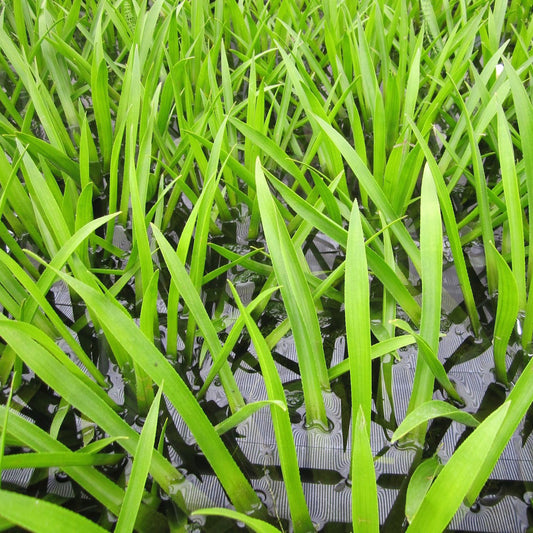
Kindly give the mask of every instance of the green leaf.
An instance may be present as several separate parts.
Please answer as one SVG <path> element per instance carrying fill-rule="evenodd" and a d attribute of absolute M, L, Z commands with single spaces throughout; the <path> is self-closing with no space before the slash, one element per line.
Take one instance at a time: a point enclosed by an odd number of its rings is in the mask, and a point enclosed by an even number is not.
<path fill-rule="evenodd" d="M 443 387 L 449 395 L 450 397 L 459 402 L 463 402 L 455 389 L 448 376 L 444 367 L 440 361 L 435 351 L 434 352 L 422 336 L 414 332 L 410 326 L 404 321 L 400 319 L 395 319 L 393 322 L 394 325 L 402 329 L 414 337 L 417 343 L 419 349 L 419 353 L 430 371 Z M 429 400 L 427 398 L 420 403 L 422 403 Z"/>
<path fill-rule="evenodd" d="M 410 479 L 406 494 L 405 513 L 407 519 L 410 523 L 419 509 L 422 502 L 435 478 L 442 469 L 443 466 L 439 459 L 436 455 L 423 461 L 416 469 Z"/>
<path fill-rule="evenodd" d="M 301 265 L 304 260 L 301 249 L 295 247 L 269 190 L 259 159 L 256 160 L 256 184 L 262 223 L 274 270 L 287 312 L 293 333 L 301 373 L 306 409 L 306 415 L 309 425 L 318 424 L 325 428 L 327 423 L 322 390 L 329 388 L 329 383 L 317 313 L 315 305 Z"/>
<path fill-rule="evenodd" d="M 249 313 L 248 309 L 244 307 L 234 286 L 230 282 L 230 287 L 240 312 L 244 319 L 249 333 L 255 348 L 264 379 L 269 400 L 280 402 L 286 409 L 280 409 L 276 405 L 271 405 L 271 414 L 280 461 L 280 465 L 286 490 L 294 531 L 303 533 L 314 529 L 310 517 L 301 482 L 298 461 L 291 423 L 289 416 L 285 394 L 281 380 L 269 348 L 257 325 Z"/>
<path fill-rule="evenodd" d="M 428 531 L 443 531 L 451 520 L 465 497 L 478 473 L 482 470 L 485 460 L 490 453 L 493 436 L 497 433 L 507 414 L 511 403 L 507 401 L 487 418 L 461 445 L 450 458 L 440 473 L 424 498 L 407 531 L 411 533 L 424 533 Z"/>
<path fill-rule="evenodd" d="M 477 203 L 479 211 L 479 216 L 484 248 L 486 251 L 490 245 L 490 242 L 494 242 L 494 237 L 488 195 L 488 189 L 479 146 L 479 139 L 475 136 L 470 114 L 458 89 L 456 88 L 457 95 L 464 119 L 466 124 L 472 157 L 472 162 Z M 496 289 L 496 281 L 497 275 L 496 268 L 492 254 L 486 252 L 486 261 L 488 288 L 490 294 L 494 293 Z"/>
<path fill-rule="evenodd" d="M 437 354 L 439 341 L 442 292 L 442 224 L 436 187 L 428 164 L 426 164 L 423 175 L 420 214 L 420 246 L 422 262 L 421 278 L 422 282 L 422 311 L 420 327 L 420 336 L 424 342 L 419 344 L 420 352 L 426 352 L 421 346 L 426 344 L 432 354 Z M 428 358 L 420 356 L 417 361 L 412 392 L 408 408 L 408 413 L 433 397 L 435 371 L 439 372 L 439 376 L 446 384 L 447 390 L 455 391 L 436 355 Z M 425 425 L 416 432 L 415 437 L 420 444 L 425 440 Z"/>
<path fill-rule="evenodd" d="M 366 259 L 365 246 L 358 203 L 353 204 L 347 241 L 345 282 L 346 332 L 350 372 L 351 397 L 351 408 L 353 428 L 351 466 L 352 486 L 352 519 L 354 531 L 361 532 L 379 531 L 379 519 L 376 481 L 372 453 L 370 446 L 370 424 L 372 397 L 372 372 L 370 346 L 370 302 L 368 269 Z"/>
<path fill-rule="evenodd" d="M 310 188 L 304 175 L 298 167 L 277 144 L 263 134 L 250 126 L 232 117 L 229 120 L 236 128 L 240 130 L 243 135 L 252 140 L 254 144 L 260 147 L 262 151 L 270 157 L 282 168 L 292 175 L 297 181 L 304 192 L 309 192 Z"/>
<path fill-rule="evenodd" d="M 468 413 L 462 411 L 450 404 L 446 402 L 436 400 L 432 400 L 422 404 L 408 414 L 394 433 L 391 439 L 392 444 L 407 434 L 421 424 L 438 417 L 445 417 L 471 427 L 477 427 L 479 424 L 478 420 Z"/>
<path fill-rule="evenodd" d="M 353 431 L 351 474 L 352 484 L 352 521 L 354 532 L 379 532 L 379 515 L 376 478 L 368 428 L 369 424 L 365 419 L 362 405 L 359 405 Z"/>
<path fill-rule="evenodd" d="M 101 22 L 101 18 L 98 18 L 95 31 L 93 52 L 93 59 L 91 67 L 91 82 L 93 106 L 95 119 L 98 132 L 100 150 L 105 168 L 109 169 L 113 144 L 113 136 L 110 109 L 108 74 L 107 66 L 104 59 L 102 39 Z"/>
<path fill-rule="evenodd" d="M 139 506 L 141 502 L 152 458 L 158 422 L 160 400 L 163 388 L 162 384 L 151 406 L 147 416 L 138 442 L 126 491 L 123 502 L 115 529 L 115 533 L 129 533 L 133 531 Z"/>
<path fill-rule="evenodd" d="M 16 381 L 17 375 L 16 370 L 13 374 L 6 403 L 4 416 L 2 422 L 2 432 L 0 436 L 0 482 L 1 478 L 2 472 L 5 468 L 6 461 L 5 460 L 5 451 L 9 414 L 11 407 L 11 403 L 13 395 L 13 389 Z"/>
<path fill-rule="evenodd" d="M 503 58 L 504 64 L 504 70 L 508 77 L 515 107 L 518 111 L 516 117 L 518 123 L 523 155 L 525 180 L 527 187 L 528 207 L 530 214 L 533 208 L 533 105 L 521 80 L 518 74 L 507 59 Z M 523 330 L 522 345 L 525 348 L 531 340 L 533 335 L 533 292 L 531 280 L 533 277 L 533 255 L 528 255 L 528 272 L 527 272 L 529 287 L 529 291 Z M 533 242 L 533 224 L 528 223 L 528 242 Z"/>
<path fill-rule="evenodd" d="M 32 135 L 21 132 L 17 132 L 13 134 L 23 145 L 27 146 L 30 152 L 35 156 L 42 155 L 58 169 L 66 173 L 75 181 L 79 183 L 80 181 L 80 171 L 78 165 L 61 151 L 50 144 Z"/>
<path fill-rule="evenodd" d="M 220 516 L 232 519 L 243 523 L 257 533 L 281 533 L 278 529 L 264 521 L 257 519 L 236 511 L 223 508 L 205 508 L 203 509 L 199 509 L 190 514 L 193 516 L 203 515 L 208 516 Z"/>
<path fill-rule="evenodd" d="M 448 238 L 452 252 L 458 277 L 474 332 L 478 331 L 480 327 L 479 320 L 479 316 L 477 311 L 467 270 L 453 207 L 443 176 L 427 143 L 417 126 L 409 119 L 407 119 L 412 130 L 415 135 L 427 161 L 428 168 L 424 168 L 424 174 L 428 173 L 430 178 L 432 175 L 437 192 L 443 221 L 446 227 Z"/>
<path fill-rule="evenodd" d="M 247 404 L 234 414 L 232 415 L 215 426 L 215 429 L 219 435 L 222 435 L 228 431 L 236 427 L 262 408 L 269 405 L 276 406 L 285 411 L 288 409 L 284 402 L 277 400 L 264 400 Z"/>
<path fill-rule="evenodd" d="M 0 516 L 24 528 L 37 533 L 70 533 L 74 530 L 90 533 L 104 533 L 106 530 L 81 515 L 55 504 L 39 499 L 9 491 L 0 490 Z"/>
<path fill-rule="evenodd" d="M 354 203 L 351 214 L 346 254 L 345 285 L 345 311 L 347 347 L 350 364 L 350 380 L 352 395 L 352 420 L 358 417 L 359 408 L 362 407 L 363 418 L 366 420 L 368 436 L 370 436 L 370 422 L 372 398 L 371 358 L 370 349 L 371 343 L 370 334 L 370 302 L 368 269 L 366 259 L 365 246 L 358 203 Z"/>
<path fill-rule="evenodd" d="M 519 185 L 514 155 L 514 150 L 507 120 L 503 108 L 498 105 L 497 120 L 498 148 L 501 170 L 501 179 L 503 184 L 505 201 L 509 226 L 511 253 L 512 272 L 515 279 L 519 306 L 520 310 L 525 310 L 526 298 L 525 257 L 523 219 L 523 213 L 521 207 Z"/>
<path fill-rule="evenodd" d="M 395 337 L 381 341 L 371 346 L 371 358 L 375 359 L 416 342 L 414 337 L 411 335 L 403 335 L 401 336 Z M 349 365 L 350 363 L 349 358 L 343 361 L 330 368 L 328 373 L 330 380 L 332 380 L 342 375 L 350 370 Z"/>
<path fill-rule="evenodd" d="M 4 456 L 2 463 L 3 469 L 12 468 L 40 468 L 78 466 L 84 466 L 107 465 L 115 464 L 123 458 L 124 454 L 117 453 L 103 454 L 75 453 L 69 451 L 64 453 L 34 453 L 12 454 Z"/>
<path fill-rule="evenodd" d="M 217 170 L 220 160 L 220 152 L 225 133 L 226 120 L 224 120 L 220 126 L 217 132 L 209 159 L 204 183 L 202 193 L 197 204 L 198 208 L 198 214 L 195 229 L 189 275 L 191 280 L 199 295 L 202 287 L 202 281 L 204 273 L 207 250 L 207 243 L 214 201 L 219 184 L 219 179 L 217 175 Z M 188 321 L 185 342 L 185 352 L 190 361 L 192 357 L 192 353 L 194 346 L 196 323 L 194 318 L 194 314 L 190 314 Z M 225 379 L 222 375 L 220 379 Z"/>
<path fill-rule="evenodd" d="M 497 265 L 498 275 L 498 294 L 496 316 L 494 328 L 493 340 L 494 348 L 493 352 L 495 365 L 496 376 L 498 380 L 505 384 L 508 383 L 506 364 L 506 355 L 509 340 L 516 322 L 519 309 L 519 293 L 516 282 L 515 276 L 501 255 L 491 242 L 491 246 L 487 249 L 487 253 L 492 255 Z"/>
<path fill-rule="evenodd" d="M 200 390 L 197 395 L 197 398 L 202 398 L 215 377 L 219 372 L 223 365 L 228 364 L 226 362 L 239 338 L 245 323 L 242 315 L 240 315 L 235 322 L 224 344 L 217 360 L 213 364 Z M 267 290 L 263 290 L 247 307 L 250 314 L 258 307 L 267 301 L 273 293 L 280 288 L 274 287 Z M 247 406 L 243 405 L 231 418 L 238 416 L 239 412 Z"/>
<path fill-rule="evenodd" d="M 533 378 L 533 358 L 531 358 L 509 394 L 506 403 L 510 404 L 507 414 L 500 426 L 496 429 L 490 437 L 491 446 L 490 451 L 482 468 L 477 474 L 468 493 L 467 500 L 467 505 L 472 505 L 479 494 L 481 490 L 506 446 L 530 407 L 532 402 Z"/>

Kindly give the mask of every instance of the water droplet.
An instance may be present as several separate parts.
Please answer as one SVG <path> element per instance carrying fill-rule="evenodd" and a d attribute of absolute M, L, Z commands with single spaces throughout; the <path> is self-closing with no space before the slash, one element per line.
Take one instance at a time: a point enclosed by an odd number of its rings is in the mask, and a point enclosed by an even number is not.
<path fill-rule="evenodd" d="M 324 425 L 322 422 L 318 421 L 314 421 L 310 423 L 305 422 L 304 427 L 307 430 L 318 430 L 323 433 L 331 433 L 334 427 L 334 423 L 329 419 L 327 419 L 327 425 Z"/>
<path fill-rule="evenodd" d="M 342 482 L 337 483 L 334 487 L 334 492 L 340 493 L 347 489 L 347 484 L 345 480 L 340 481 Z"/>
<path fill-rule="evenodd" d="M 261 511 L 263 507 L 262 503 L 258 502 L 260 503 L 252 504 L 249 510 L 244 513 L 249 516 L 253 516 L 261 512 Z"/>
<path fill-rule="evenodd" d="M 59 470 L 55 472 L 54 476 L 55 480 L 59 483 L 64 483 L 68 481 L 69 479 L 68 475 L 63 471 L 61 470 Z"/>
<path fill-rule="evenodd" d="M 500 502 L 503 497 L 503 494 L 502 489 L 498 489 L 496 493 L 490 493 L 480 497 L 479 500 L 480 503 L 485 506 L 493 506 Z"/>
<path fill-rule="evenodd" d="M 265 492 L 261 490 L 257 490 L 255 491 L 260 500 L 263 504 L 264 505 L 268 505 L 268 500 L 267 496 Z"/>
<path fill-rule="evenodd" d="M 478 513 L 481 509 L 481 505 L 477 502 L 476 502 L 470 507 L 470 511 L 474 513 Z"/>
<path fill-rule="evenodd" d="M 270 464 L 273 455 L 273 451 L 271 447 L 266 445 L 262 445 L 259 449 L 260 456 L 263 458 L 263 464 Z"/>
<path fill-rule="evenodd" d="M 481 336 L 473 336 L 472 339 L 473 343 L 477 345 L 479 345 L 483 343 L 484 342 L 484 338 Z"/>
<path fill-rule="evenodd" d="M 166 492 L 170 497 L 177 495 L 180 491 L 184 484 L 184 481 L 178 481 L 168 485 Z"/>
<path fill-rule="evenodd" d="M 136 415 L 134 418 L 134 424 L 140 427 L 143 427 L 145 423 L 146 419 L 146 417 L 140 415 Z"/>
<path fill-rule="evenodd" d="M 158 495 L 159 499 L 163 502 L 167 502 L 171 499 L 169 494 L 160 488 L 158 490 Z"/>

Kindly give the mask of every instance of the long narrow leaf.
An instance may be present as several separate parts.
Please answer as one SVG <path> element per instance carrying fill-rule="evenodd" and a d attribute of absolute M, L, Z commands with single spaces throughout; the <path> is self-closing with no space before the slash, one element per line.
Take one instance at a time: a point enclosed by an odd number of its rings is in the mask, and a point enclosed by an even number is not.
<path fill-rule="evenodd" d="M 295 248 L 268 188 L 259 159 L 256 160 L 256 185 L 262 222 L 274 269 L 293 332 L 301 374 L 306 407 L 306 415 L 308 423 L 321 425 L 327 428 L 327 423 L 322 390 L 330 387 L 329 383 L 317 314 L 310 290 L 301 267 L 301 250 Z"/>
<path fill-rule="evenodd" d="M 115 529 L 116 533 L 127 533 L 132 532 L 134 527 L 138 509 L 141 502 L 145 485 L 151 462 L 154 446 L 158 420 L 160 400 L 163 388 L 161 387 L 153 401 L 145 421 L 138 443 L 132 467 L 128 484 Z"/>
<path fill-rule="evenodd" d="M 273 404 L 270 409 L 280 458 L 280 464 L 287 493 L 293 525 L 295 532 L 302 532 L 312 531 L 313 527 L 305 499 L 301 482 L 295 445 L 283 386 L 270 351 L 262 334 L 246 308 L 244 307 L 234 286 L 230 285 L 232 293 L 243 317 L 255 347 L 264 378 L 269 400 L 281 402 L 286 409 L 280 409 Z"/>
<path fill-rule="evenodd" d="M 112 512 L 117 515 L 124 496 L 124 491 L 99 471 L 90 468 L 71 466 L 63 466 L 63 471 Z M 64 455 L 73 453 L 65 445 L 53 438 L 46 432 L 33 423 L 11 411 L 7 430 L 8 434 L 40 454 L 57 454 Z M 166 528 L 166 520 L 142 503 L 139 509 L 137 527 L 141 529 L 149 527 L 155 531 L 161 531 Z M 0 416 L 5 414 L 7 410 L 5 406 L 0 406 Z M 102 439 L 99 443 L 108 441 L 108 439 Z M 86 449 L 88 455 L 91 449 Z M 99 451 L 97 446 L 94 451 Z M 125 436 L 119 439 L 124 440 Z"/>
<path fill-rule="evenodd" d="M 116 307 L 102 294 L 73 278 L 67 277 L 65 279 L 83 298 L 101 320 L 108 332 L 160 387 L 164 381 L 164 392 L 182 416 L 211 464 L 236 507 L 242 510 L 251 510 L 259 504 L 258 498 L 235 463 L 229 452 L 220 439 L 207 417 L 186 385 L 167 360 L 124 313 L 117 313 Z"/>
<path fill-rule="evenodd" d="M 487 253 L 492 255 L 497 265 L 498 275 L 498 298 L 495 323 L 494 328 L 494 357 L 496 376 L 498 380 L 505 384 L 508 383 L 506 364 L 506 355 L 509 340 L 516 322 L 519 309 L 519 293 L 516 282 L 516 279 L 506 262 L 496 249 L 493 244 L 487 249 Z"/>
<path fill-rule="evenodd" d="M 363 405 L 359 406 L 353 429 L 351 474 L 352 480 L 352 521 L 355 532 L 379 532 L 379 516 L 376 477 L 368 430 L 368 426 L 363 411 Z"/>
<path fill-rule="evenodd" d="M 473 480 L 483 466 L 483 464 L 491 449 L 490 442 L 505 418 L 508 412 L 510 402 L 506 402 L 486 419 L 464 442 L 456 451 L 446 464 L 428 492 L 413 519 L 407 531 L 412 532 L 443 531 L 451 520 L 462 502 L 471 486 Z"/>
<path fill-rule="evenodd" d="M 428 145 L 417 126 L 411 121 L 409 121 L 410 126 L 414 133 L 424 154 L 436 187 L 443 219 L 453 256 L 458 277 L 474 332 L 478 332 L 480 327 L 479 320 L 479 316 L 477 311 L 467 270 L 456 221 L 451 200 L 445 184 L 443 176 Z"/>
<path fill-rule="evenodd" d="M 364 240 L 358 204 L 354 203 L 350 220 L 346 256 L 345 290 L 346 320 L 346 331 L 350 372 L 352 404 L 351 408 L 353 429 L 351 467 L 352 483 L 352 519 L 355 531 L 379 531 L 379 519 L 377 503 L 377 489 L 370 442 L 370 425 L 372 394 L 372 371 L 370 347 L 370 308 L 369 283 Z"/>
<path fill-rule="evenodd" d="M 422 183 L 420 226 L 420 243 L 422 262 L 422 310 L 420 334 L 433 353 L 437 353 L 439 340 L 442 290 L 442 225 L 436 187 L 428 165 L 425 166 Z M 435 377 L 425 358 L 419 357 L 417 361 L 412 394 L 409 402 L 408 413 L 432 398 Z M 425 425 L 417 430 L 415 437 L 419 443 L 423 442 L 425 434 Z"/>
<path fill-rule="evenodd" d="M 508 125 L 503 108 L 499 105 L 497 116 L 498 146 L 503 186 L 508 219 L 511 244 L 511 262 L 513 275 L 515 279 L 519 306 L 521 310 L 525 310 L 526 295 L 524 233 L 522 219 L 518 178 L 515 165 L 513 147 Z"/>
<path fill-rule="evenodd" d="M 193 512 L 191 515 L 220 516 L 232 519 L 243 523 L 248 527 L 257 533 L 281 533 L 278 529 L 268 523 L 233 510 L 222 508 L 206 508 L 202 509 L 199 509 Z"/>
<path fill-rule="evenodd" d="M 89 533 L 104 533 L 106 530 L 81 515 L 55 504 L 39 499 L 9 491 L 0 490 L 0 516 L 20 526 L 37 533 L 69 533 L 75 530 L 83 531 Z"/>

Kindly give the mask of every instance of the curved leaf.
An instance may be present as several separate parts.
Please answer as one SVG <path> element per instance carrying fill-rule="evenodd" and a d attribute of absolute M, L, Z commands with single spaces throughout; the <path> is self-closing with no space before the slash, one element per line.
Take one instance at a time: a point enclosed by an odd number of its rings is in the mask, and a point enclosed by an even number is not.
<path fill-rule="evenodd" d="M 285 411 L 288 409 L 284 402 L 277 400 L 263 400 L 247 404 L 234 414 L 232 415 L 215 426 L 215 429 L 219 435 L 221 435 L 234 428 L 262 408 L 270 405 L 275 406 Z"/>
<path fill-rule="evenodd" d="M 436 455 L 420 463 L 411 477 L 406 494 L 405 513 L 407 519 L 410 523 L 418 510 L 434 479 L 443 467 L 438 457 Z"/>
<path fill-rule="evenodd" d="M 269 524 L 261 520 L 253 518 L 245 514 L 236 511 L 223 508 L 213 508 L 207 509 L 199 509 L 193 512 L 192 516 L 204 515 L 209 516 L 220 516 L 232 519 L 243 523 L 257 533 L 280 533 L 280 530 Z"/>
<path fill-rule="evenodd" d="M 301 250 L 296 248 L 290 237 L 289 233 L 270 193 L 259 159 L 256 160 L 256 184 L 262 223 L 274 270 L 281 292 L 293 333 L 299 363 L 306 406 L 306 415 L 308 423 L 321 425 L 327 428 L 327 421 L 322 389 L 329 388 L 329 383 L 320 329 L 315 305 L 301 265 L 303 258 Z"/>
<path fill-rule="evenodd" d="M 494 345 L 494 354 L 495 370 L 497 379 L 503 383 L 508 384 L 506 365 L 506 355 L 509 340 L 516 322 L 519 309 L 519 294 L 515 277 L 508 265 L 501 255 L 491 242 L 491 246 L 487 249 L 487 253 L 492 255 L 495 259 L 498 273 L 498 297 L 493 341 Z"/>
<path fill-rule="evenodd" d="M 37 533 L 70 533 L 77 530 L 89 533 L 105 533 L 106 530 L 81 515 L 55 504 L 39 499 L 0 489 L 0 516 L 20 526 Z"/>
<path fill-rule="evenodd" d="M 426 495 L 406 532 L 413 533 L 425 533 L 429 531 L 443 531 L 451 520 L 465 497 L 478 473 L 482 470 L 485 461 L 491 450 L 490 444 L 506 416 L 510 405 L 509 400 L 487 418 L 461 445 L 451 457 L 442 470 Z"/>
<path fill-rule="evenodd" d="M 479 424 L 478 420 L 468 413 L 464 412 L 450 404 L 439 400 L 432 400 L 422 404 L 406 416 L 392 436 L 391 443 L 395 442 L 401 438 L 421 424 L 438 417 L 444 417 L 449 418 L 467 426 L 473 427 L 477 427 Z"/>

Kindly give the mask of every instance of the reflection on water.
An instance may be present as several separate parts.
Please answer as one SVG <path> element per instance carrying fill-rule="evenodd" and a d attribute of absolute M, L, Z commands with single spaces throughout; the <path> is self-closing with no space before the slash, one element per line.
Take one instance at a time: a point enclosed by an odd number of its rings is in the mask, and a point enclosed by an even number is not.
<path fill-rule="evenodd" d="M 273 355 L 286 392 L 304 489 L 313 521 L 318 529 L 325 532 L 351 531 L 351 484 L 357 481 L 350 479 L 350 401 L 348 376 L 341 376 L 332 383 L 332 392 L 324 393 L 329 424 L 328 431 L 305 428 L 305 409 L 293 339 L 287 334 L 274 348 Z M 417 356 L 416 346 L 400 349 L 397 362 L 391 363 L 393 389 L 392 398 L 382 391 L 374 397 L 371 442 L 375 463 L 382 530 L 395 533 L 405 529 L 405 496 L 409 477 L 421 460 L 436 454 L 443 464 L 470 431 L 455 422 L 439 418 L 430 424 L 424 451 L 405 444 L 391 446 L 390 437 L 398 422 L 404 418 L 410 396 Z M 483 419 L 504 401 L 508 391 L 494 379 L 492 351 L 493 306 L 489 298 L 479 302 L 483 328 L 479 337 L 473 338 L 462 304 L 452 263 L 447 262 L 444 273 L 443 314 L 439 357 L 465 404 L 464 410 Z M 469 508 L 463 507 L 451 523 L 449 531 L 483 531 L 490 532 L 523 531 L 532 526 L 531 501 L 533 494 L 533 407 L 504 451 L 478 501 Z M 269 409 L 262 409 L 222 438 L 269 510 L 273 524 L 289 529 L 289 511 Z M 169 402 L 164 402 L 162 421 L 168 416 L 164 453 L 188 480 L 178 490 L 190 507 L 230 505 L 221 487 L 181 418 Z M 2 484 L 35 495 L 53 495 L 65 504 L 90 517 L 100 517 L 104 511 L 59 469 L 47 471 L 25 469 L 2 471 Z M 110 397 L 123 408 L 123 417 L 140 432 L 143 422 L 137 415 L 131 377 L 124 375 L 112 361 L 108 345 L 90 323 L 78 328 L 76 336 L 107 378 Z M 47 430 L 59 406 L 59 398 L 27 372 L 22 386 L 13 400 L 13 407 Z M 266 399 L 266 391 L 249 337 L 244 331 L 236 346 L 231 360 L 237 383 L 246 402 Z M 331 367 L 346 358 L 343 306 L 336 301 L 326 300 L 320 318 L 327 362 Z M 316 233 L 305 251 L 311 270 L 317 272 L 332 270 L 343 253 L 324 236 Z M 236 314 L 222 280 L 211 282 L 206 304 L 209 311 L 219 315 L 222 336 L 225 326 L 231 327 Z M 64 285 L 56 284 L 49 297 L 69 326 L 82 320 L 84 309 L 80 303 L 73 304 Z M 71 410 L 62 424 L 59 439 L 74 450 L 82 446 L 88 423 Z M 217 423 L 229 415 L 223 389 L 215 379 L 201 403 L 213 423 Z M 183 371 L 182 344 L 180 340 L 177 359 L 171 363 L 196 392 L 209 372 L 210 358 L 199 368 L 200 345 L 194 356 L 195 366 Z M 243 298 L 248 302 L 258 293 L 266 277 L 237 268 L 230 272 Z M 260 324 L 267 334 L 285 319 L 283 305 L 274 298 L 261 315 Z M 239 527 L 229 520 L 195 518 L 188 531 L 231 531 Z M 528 357 L 517 346 L 511 345 L 507 355 L 511 381 L 518 377 Z M 470 245 L 469 254 L 473 259 L 470 271 L 473 286 L 484 287 L 483 270 L 478 264 L 479 248 Z M 131 466 L 130 460 L 101 468 L 111 479 L 119 479 Z M 162 497 L 161 507 L 170 519 L 180 521 L 179 512 L 170 498 Z M 134 315 L 136 311 L 133 287 L 127 286 L 119 296 Z M 159 310 L 161 345 L 166 343 L 166 308 L 162 300 Z M 238 226 L 240 254 L 248 251 L 242 230 Z M 218 256 L 211 250 L 208 262 L 213 270 L 220 265 Z M 373 288 L 375 310 L 380 308 L 380 290 Z M 21 451 L 16 445 L 6 447 L 6 454 Z M 185 317 L 179 317 L 180 333 L 186 326 Z M 437 387 L 434 398 L 447 399 Z M 378 329 L 383 327 L 376 318 L 372 323 Z M 96 427 L 96 438 L 103 437 Z M 418 282 L 411 272 L 414 287 Z M 108 449 L 121 450 L 117 444 Z M 377 362 L 374 375 L 380 373 Z M 129 242 L 124 230 L 124 241 Z"/>

